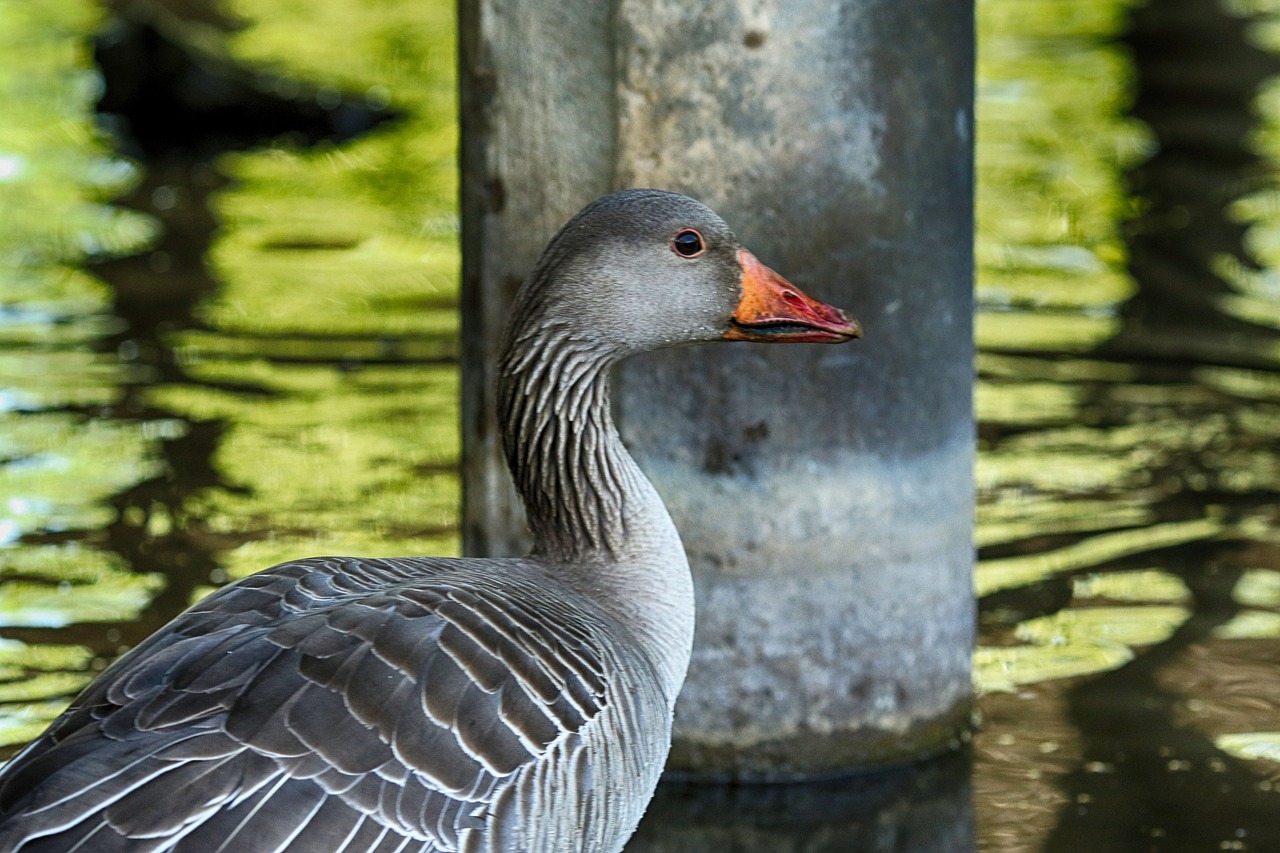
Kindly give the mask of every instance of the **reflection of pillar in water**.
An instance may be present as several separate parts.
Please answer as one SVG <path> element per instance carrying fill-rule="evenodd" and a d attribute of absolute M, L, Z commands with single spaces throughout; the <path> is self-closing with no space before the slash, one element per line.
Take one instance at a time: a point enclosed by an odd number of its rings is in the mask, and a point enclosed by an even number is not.
<path fill-rule="evenodd" d="M 1125 328 L 1113 349 L 1182 359 L 1272 365 L 1276 357 L 1269 354 L 1280 319 L 1274 282 L 1276 217 L 1273 176 L 1277 157 L 1273 87 L 1280 76 L 1280 52 L 1268 12 L 1252 12 L 1250 4 L 1225 4 L 1212 0 L 1165 0 L 1135 6 L 1125 44 L 1132 53 L 1136 72 L 1136 93 L 1131 114 L 1149 127 L 1153 138 L 1152 155 L 1129 172 L 1127 179 L 1140 213 L 1126 230 L 1131 273 L 1139 290 L 1124 307 Z"/>
<path fill-rule="evenodd" d="M 737 853 L 849 853 L 853 851 L 894 851 L 898 853 L 974 853 L 975 831 L 968 758 L 954 755 L 909 768 L 839 780 L 781 785 L 712 786 L 693 783 L 664 783 L 660 788 L 635 837 L 627 844 L 626 853 L 704 853 L 733 850 Z"/>

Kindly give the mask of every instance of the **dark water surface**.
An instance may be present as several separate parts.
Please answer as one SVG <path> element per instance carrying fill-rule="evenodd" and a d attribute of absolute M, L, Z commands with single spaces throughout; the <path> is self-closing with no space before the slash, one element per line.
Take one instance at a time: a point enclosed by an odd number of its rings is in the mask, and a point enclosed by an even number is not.
<path fill-rule="evenodd" d="M 1280 851 L 1280 181 L 1280 20 L 1264 0 L 979 0 L 978 335 L 980 646 L 974 657 L 980 724 L 967 750 L 914 769 L 787 788 L 664 786 L 632 849 L 674 851 Z M 437 0 L 314 0 L 302 15 L 290 0 L 167 0 L 134 5 L 127 20 L 96 0 L 0 0 L 0 743 L 10 751 L 37 733 L 99 669 L 214 586 L 292 556 L 457 552 L 456 133 L 451 5 Z"/>

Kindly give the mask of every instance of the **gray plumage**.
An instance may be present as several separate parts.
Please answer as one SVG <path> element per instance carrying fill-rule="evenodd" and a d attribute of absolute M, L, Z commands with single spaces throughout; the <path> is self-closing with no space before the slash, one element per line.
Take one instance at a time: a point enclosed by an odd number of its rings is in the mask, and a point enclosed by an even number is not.
<path fill-rule="evenodd" d="M 741 248 L 721 219 L 698 202 L 670 193 L 637 189 L 609 196 L 580 213 L 554 239 L 517 297 L 499 366 L 499 412 L 508 458 L 537 543 L 531 556 L 516 559 L 318 558 L 282 564 L 230 585 L 196 605 L 108 668 L 45 733 L 0 772 L 0 851 L 266 853 L 277 851 L 615 853 L 626 843 L 655 787 L 669 747 L 672 708 L 687 667 L 693 628 L 692 584 L 679 538 L 655 491 L 626 453 L 609 416 L 609 365 L 635 351 L 723 337 L 742 292 Z M 676 254 L 670 236 L 682 228 L 698 229 L 707 247 L 695 260 Z"/>
<path fill-rule="evenodd" d="M 24 814 L 0 825 L 0 850 L 121 850 L 223 850 L 379 851 L 612 849 L 606 832 L 646 801 L 645 782 L 666 752 L 648 737 L 615 741 L 608 734 L 647 719 L 660 727 L 669 703 L 652 664 L 606 611 L 563 595 L 522 561 L 314 559 L 281 565 L 214 594 L 142 645 L 94 684 L 4 777 L 4 803 L 16 799 Z M 594 775 L 621 782 L 620 796 L 597 796 Z M 573 847 L 584 826 L 600 833 Z M 542 818 L 526 838 L 525 814 Z M 617 774 L 612 765 L 634 767 L 635 775 Z M 550 801 L 558 791 L 588 794 Z"/>

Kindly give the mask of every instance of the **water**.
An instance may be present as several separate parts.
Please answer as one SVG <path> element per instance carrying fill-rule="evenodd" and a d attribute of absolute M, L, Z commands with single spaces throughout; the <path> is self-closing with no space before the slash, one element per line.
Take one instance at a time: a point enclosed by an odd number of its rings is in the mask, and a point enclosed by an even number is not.
<path fill-rule="evenodd" d="M 1275 534 L 1280 426 L 1280 303 L 1269 246 L 1274 233 L 1273 82 L 1279 72 L 1271 11 L 1190 0 L 1151 3 L 987 3 L 981 4 L 980 135 L 998 150 L 980 148 L 979 514 L 977 587 L 983 596 L 977 667 L 983 725 L 975 738 L 973 782 L 982 850 L 1279 850 L 1277 721 L 1280 539 Z"/>
<path fill-rule="evenodd" d="M 966 752 L 895 773 L 788 788 L 664 787 L 635 850 L 1170 851 L 1280 850 L 1280 524 L 1280 211 L 1274 165 L 1280 150 L 1280 22 L 1263 0 L 980 0 L 978 263 L 979 562 L 980 636 L 974 663 L 981 722 Z M 0 740 L 11 750 L 40 730 L 96 671 L 213 586 L 286 558 L 323 553 L 455 553 L 458 547 L 454 66 L 449 3 L 312 1 L 300 15 L 287 0 L 167 1 L 147 25 L 115 21 L 93 0 L 0 3 L 0 502 Z M 218 120 L 201 126 L 179 119 L 193 91 L 213 100 Z M 124 76 L 143 56 L 160 78 Z M 180 34 L 194 64 L 157 33 Z M 116 112 L 103 126 L 92 114 L 98 99 Z"/>

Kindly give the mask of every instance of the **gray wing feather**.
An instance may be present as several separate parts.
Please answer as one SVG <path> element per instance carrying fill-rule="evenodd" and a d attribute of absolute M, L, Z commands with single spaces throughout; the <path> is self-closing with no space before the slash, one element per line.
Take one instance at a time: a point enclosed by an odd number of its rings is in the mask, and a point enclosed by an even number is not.
<path fill-rule="evenodd" d="M 537 579 L 523 576 L 517 560 L 498 583 L 491 561 L 370 560 L 357 562 L 327 559 L 285 564 L 226 588 L 184 614 L 105 672 L 42 737 L 0 772 L 0 849 L 19 851 L 122 850 L 233 851 L 499 851 L 558 784 L 591 782 L 584 735 L 637 697 L 610 698 L 608 672 L 633 652 L 614 649 L 616 625 Z M 643 698 L 661 708 L 668 697 Z M 573 813 L 594 807 L 589 796 Z M 541 766 L 564 762 L 557 772 Z"/>

